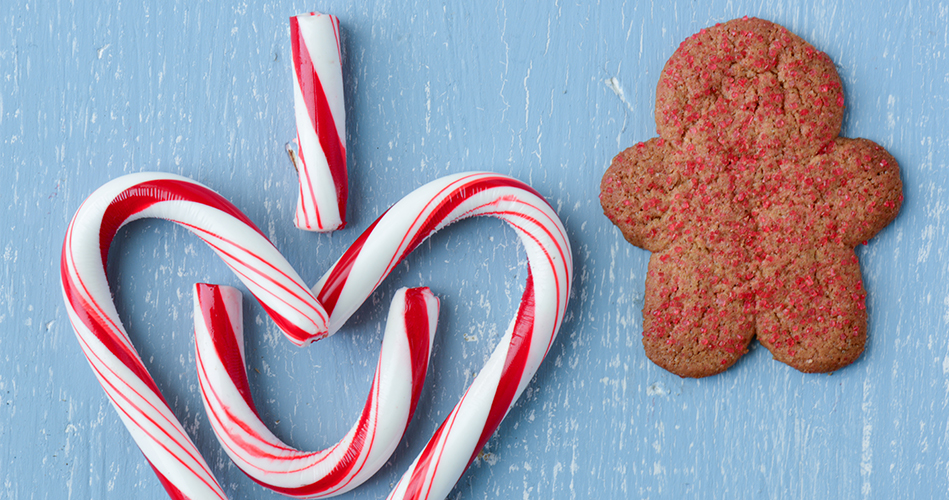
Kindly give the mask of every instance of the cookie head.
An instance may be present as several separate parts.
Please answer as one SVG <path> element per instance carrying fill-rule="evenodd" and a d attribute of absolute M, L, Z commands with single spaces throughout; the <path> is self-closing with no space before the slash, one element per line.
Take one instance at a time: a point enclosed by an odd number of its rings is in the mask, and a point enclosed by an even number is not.
<path fill-rule="evenodd" d="M 829 57 L 783 27 L 760 19 L 739 19 L 703 30 L 684 41 L 666 63 L 657 85 L 656 118 L 658 134 L 677 143 L 739 155 L 755 154 L 762 155 L 795 153 L 803 157 L 813 156 L 819 147 L 838 135 L 842 121 L 844 98 L 840 79 L 833 63 Z"/>

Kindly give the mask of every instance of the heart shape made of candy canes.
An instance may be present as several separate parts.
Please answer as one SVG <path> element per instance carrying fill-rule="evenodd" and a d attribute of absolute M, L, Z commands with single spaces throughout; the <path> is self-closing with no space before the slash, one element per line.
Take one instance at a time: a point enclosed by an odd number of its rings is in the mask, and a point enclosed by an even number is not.
<path fill-rule="evenodd" d="M 238 276 L 290 340 L 299 346 L 335 333 L 405 256 L 436 231 L 456 221 L 475 216 L 494 216 L 513 226 L 526 251 L 529 275 L 516 317 L 473 383 L 390 494 L 389 498 L 444 498 L 521 394 L 549 350 L 563 320 L 572 281 L 572 254 L 564 227 L 550 205 L 530 187 L 510 177 L 488 173 L 462 173 L 435 180 L 410 193 L 369 226 L 311 290 L 258 228 L 225 198 L 197 182 L 173 174 L 143 173 L 124 176 L 99 187 L 80 207 L 66 232 L 61 262 L 61 282 L 68 313 L 83 352 L 117 412 L 172 498 L 225 498 L 224 492 L 163 398 L 130 341 L 112 300 L 106 275 L 106 261 L 113 237 L 124 224 L 142 218 L 161 218 L 181 224 L 206 242 Z M 296 450 L 277 439 L 260 420 L 250 396 L 243 358 L 239 292 L 228 287 L 197 285 L 195 298 L 196 350 L 202 395 L 212 426 L 225 451 L 255 481 L 278 492 L 301 498 L 329 497 L 357 487 L 383 465 L 401 437 L 414 410 L 427 367 L 439 302 L 427 289 L 400 290 L 393 299 L 376 373 L 365 408 L 350 432 L 336 445 L 316 453 Z"/>

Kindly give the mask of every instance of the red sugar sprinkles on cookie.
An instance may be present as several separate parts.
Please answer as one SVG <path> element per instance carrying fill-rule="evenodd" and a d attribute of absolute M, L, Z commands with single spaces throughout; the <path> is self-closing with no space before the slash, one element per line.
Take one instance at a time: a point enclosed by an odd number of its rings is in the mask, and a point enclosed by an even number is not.
<path fill-rule="evenodd" d="M 898 163 L 885 149 L 866 139 L 839 138 L 845 100 L 840 79 L 830 58 L 785 28 L 765 20 L 744 18 L 707 28 L 684 41 L 666 63 L 657 84 L 655 116 L 659 137 L 635 145 L 616 155 L 602 179 L 600 198 L 604 212 L 629 242 L 650 252 L 643 316 L 643 342 L 647 356 L 658 365 L 682 377 L 704 377 L 724 371 L 741 357 L 755 337 L 778 360 L 804 372 L 830 372 L 852 363 L 863 352 L 867 331 L 866 294 L 854 248 L 872 237 L 896 217 L 903 199 Z"/>

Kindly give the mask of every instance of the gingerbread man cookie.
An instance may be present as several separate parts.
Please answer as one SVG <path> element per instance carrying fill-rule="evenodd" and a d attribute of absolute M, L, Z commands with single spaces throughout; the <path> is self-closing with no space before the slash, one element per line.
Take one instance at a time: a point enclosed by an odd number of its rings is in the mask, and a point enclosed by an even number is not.
<path fill-rule="evenodd" d="M 600 199 L 604 212 L 629 242 L 650 252 L 643 317 L 643 342 L 647 356 L 658 365 L 683 377 L 702 377 L 722 372 L 738 360 L 755 336 L 778 360 L 804 372 L 829 372 L 854 362 L 864 349 L 867 329 L 866 296 L 854 248 L 873 236 L 897 216 L 903 197 L 898 164 L 883 148 L 868 140 L 839 138 L 844 106 L 842 85 L 831 58 L 781 26 L 763 20 L 743 18 L 705 29 L 683 42 L 664 66 L 658 83 L 655 115 L 659 137 L 629 148 L 617 155 L 602 179 Z"/>

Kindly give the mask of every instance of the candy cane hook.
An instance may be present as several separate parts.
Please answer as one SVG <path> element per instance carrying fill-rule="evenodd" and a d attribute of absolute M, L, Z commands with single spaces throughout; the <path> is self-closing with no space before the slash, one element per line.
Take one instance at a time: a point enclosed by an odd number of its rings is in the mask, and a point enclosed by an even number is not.
<path fill-rule="evenodd" d="M 328 315 L 291 266 L 251 221 L 220 195 L 189 179 L 169 174 L 142 173 L 124 176 L 102 186 L 82 204 L 67 229 L 61 260 L 61 283 L 68 314 L 86 358 L 124 423 L 173 498 L 224 498 L 224 494 L 195 447 L 168 406 L 131 343 L 115 309 L 106 278 L 106 260 L 113 237 L 122 226 L 134 220 L 151 217 L 175 221 L 206 241 L 244 283 L 291 341 L 299 345 L 327 335 Z"/>
<path fill-rule="evenodd" d="M 261 484 L 286 495 L 302 498 L 326 497 L 340 494 L 359 486 L 382 467 L 394 451 L 414 413 L 427 371 L 438 311 L 438 301 L 427 288 L 399 289 L 392 301 L 377 367 L 364 409 L 350 430 L 337 444 L 318 452 L 299 451 L 284 443 L 272 433 L 260 419 L 250 394 L 243 351 L 240 292 L 234 288 L 200 284 L 195 289 L 195 313 L 196 359 L 202 398 L 214 432 L 233 461 L 252 478 Z"/>

